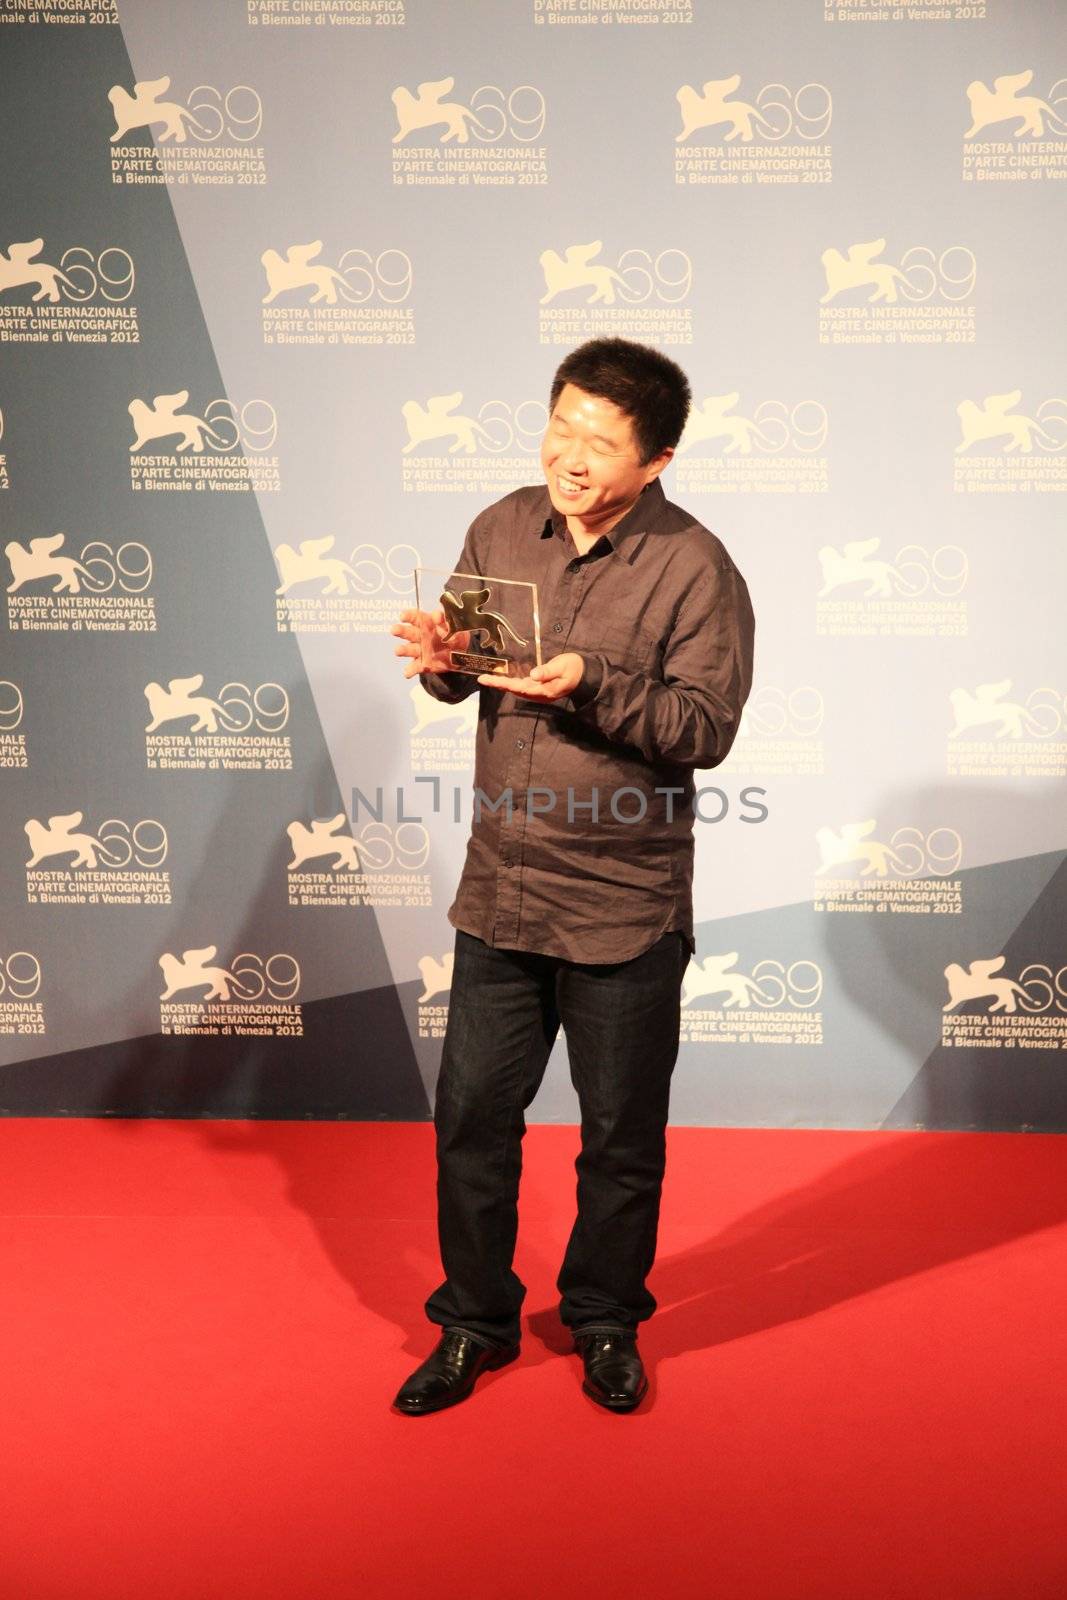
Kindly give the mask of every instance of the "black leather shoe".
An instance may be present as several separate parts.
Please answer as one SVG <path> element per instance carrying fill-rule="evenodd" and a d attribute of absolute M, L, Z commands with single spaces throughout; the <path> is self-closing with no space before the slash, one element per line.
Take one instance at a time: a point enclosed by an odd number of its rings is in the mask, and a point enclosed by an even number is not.
<path fill-rule="evenodd" d="M 429 1414 L 465 1400 L 471 1393 L 478 1377 L 482 1372 L 499 1368 L 516 1359 L 519 1354 L 519 1346 L 489 1347 L 478 1342 L 459 1329 L 446 1329 L 433 1353 L 416 1369 L 400 1389 L 393 1403 L 398 1410 L 409 1415 Z"/>
<path fill-rule="evenodd" d="M 593 1330 L 584 1334 L 580 1330 L 575 1333 L 575 1348 L 583 1358 L 585 1373 L 582 1391 L 599 1404 L 610 1410 L 624 1412 L 634 1410 L 647 1391 L 648 1382 L 637 1348 L 636 1333 L 610 1330 Z"/>

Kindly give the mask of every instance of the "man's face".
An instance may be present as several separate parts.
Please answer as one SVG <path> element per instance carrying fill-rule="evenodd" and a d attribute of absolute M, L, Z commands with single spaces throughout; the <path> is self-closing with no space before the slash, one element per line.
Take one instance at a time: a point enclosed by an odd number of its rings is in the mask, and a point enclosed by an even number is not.
<path fill-rule="evenodd" d="M 642 466 L 629 417 L 611 402 L 567 383 L 558 397 L 541 445 L 541 461 L 553 507 L 588 531 L 606 531 L 625 515 L 648 483 L 657 476 L 674 454 L 670 449 Z"/>

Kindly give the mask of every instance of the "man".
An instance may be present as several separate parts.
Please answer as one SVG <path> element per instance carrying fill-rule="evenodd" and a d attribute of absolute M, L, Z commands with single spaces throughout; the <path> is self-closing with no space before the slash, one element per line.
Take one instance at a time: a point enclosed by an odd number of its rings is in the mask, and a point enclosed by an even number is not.
<path fill-rule="evenodd" d="M 656 1306 L 644 1283 L 655 1257 L 671 1075 L 678 1049 L 681 981 L 692 950 L 693 770 L 718 765 L 729 751 L 751 683 L 753 620 L 746 584 L 717 538 L 665 499 L 659 479 L 683 431 L 691 397 L 685 374 L 662 353 L 627 341 L 604 338 L 573 350 L 556 372 L 540 459 L 548 488 L 520 488 L 480 514 L 471 525 L 455 571 L 536 583 L 544 661 L 523 678 L 453 672 L 443 612 L 406 610 L 392 630 L 407 678 L 419 673 L 428 692 L 450 703 L 479 690 L 474 819 L 458 893 L 447 915 L 457 931 L 449 1013 L 436 1098 L 439 1237 L 445 1280 L 425 1304 L 428 1317 L 444 1330 L 435 1350 L 404 1384 L 393 1403 L 405 1414 L 426 1414 L 467 1398 L 480 1374 L 517 1357 L 524 1287 L 512 1269 L 525 1112 L 539 1087 L 556 1034 L 563 1025 L 582 1121 L 575 1223 L 558 1280 L 562 1316 L 584 1361 L 584 1393 L 611 1411 L 632 1411 L 648 1389 L 635 1332 Z"/>

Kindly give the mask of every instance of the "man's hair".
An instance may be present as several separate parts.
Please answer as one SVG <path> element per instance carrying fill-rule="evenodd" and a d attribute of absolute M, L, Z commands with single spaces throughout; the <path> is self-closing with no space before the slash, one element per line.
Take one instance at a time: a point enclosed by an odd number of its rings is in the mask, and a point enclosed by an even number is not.
<path fill-rule="evenodd" d="M 552 383 L 549 411 L 553 410 L 562 390 L 567 383 L 616 405 L 630 419 L 642 466 L 680 440 L 692 400 L 689 382 L 681 368 L 659 350 L 620 338 L 601 338 L 588 341 L 572 351 L 558 367 Z"/>

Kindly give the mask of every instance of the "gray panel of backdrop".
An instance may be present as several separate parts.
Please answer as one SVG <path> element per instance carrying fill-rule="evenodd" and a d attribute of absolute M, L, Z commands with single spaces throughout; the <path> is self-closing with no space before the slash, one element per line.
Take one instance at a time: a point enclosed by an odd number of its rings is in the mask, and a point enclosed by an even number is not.
<path fill-rule="evenodd" d="M 748 580 L 759 620 L 755 688 L 730 760 L 700 777 L 695 895 L 698 953 L 687 974 L 672 1120 L 694 1124 L 1062 1129 L 1067 1123 L 1066 654 L 1062 621 L 1067 414 L 1062 268 L 1067 150 L 1067 12 L 1053 1 L 886 5 L 877 0 L 455 0 L 0 0 L 4 201 L 0 214 L 0 899 L 0 1111 L 27 1114 L 426 1118 L 449 1000 L 451 903 L 469 823 L 475 705 L 444 707 L 402 678 L 387 627 L 412 596 L 414 566 L 451 567 L 475 511 L 538 473 L 550 375 L 568 348 L 601 332 L 661 345 L 690 372 L 696 404 L 665 489 L 721 536 Z M 567 1122 L 577 1114 L 561 1045 L 532 1115 Z"/>

